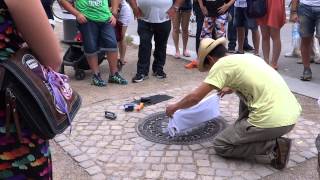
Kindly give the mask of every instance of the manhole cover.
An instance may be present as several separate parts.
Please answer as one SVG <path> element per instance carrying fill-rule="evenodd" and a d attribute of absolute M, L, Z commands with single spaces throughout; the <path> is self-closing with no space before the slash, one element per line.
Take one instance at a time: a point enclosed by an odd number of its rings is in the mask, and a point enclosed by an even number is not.
<path fill-rule="evenodd" d="M 141 121 L 139 123 L 136 128 L 138 134 L 147 140 L 158 143 L 165 144 L 189 145 L 191 144 L 200 143 L 206 141 L 213 140 L 214 137 L 226 127 L 226 125 L 222 117 L 216 118 L 206 122 L 202 124 L 198 127 L 188 132 L 175 137 L 171 137 L 167 131 L 167 127 L 169 119 L 164 112 L 154 113 L 154 114 L 150 115 Z"/>

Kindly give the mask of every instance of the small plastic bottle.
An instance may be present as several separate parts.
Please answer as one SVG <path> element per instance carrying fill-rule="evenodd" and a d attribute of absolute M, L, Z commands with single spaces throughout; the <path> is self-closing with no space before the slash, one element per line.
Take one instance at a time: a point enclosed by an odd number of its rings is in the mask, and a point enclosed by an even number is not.
<path fill-rule="evenodd" d="M 300 47 L 300 39 L 301 41 L 299 31 L 300 24 L 296 22 L 296 24 L 295 22 L 292 26 L 292 41 L 293 47 L 299 49 Z"/>

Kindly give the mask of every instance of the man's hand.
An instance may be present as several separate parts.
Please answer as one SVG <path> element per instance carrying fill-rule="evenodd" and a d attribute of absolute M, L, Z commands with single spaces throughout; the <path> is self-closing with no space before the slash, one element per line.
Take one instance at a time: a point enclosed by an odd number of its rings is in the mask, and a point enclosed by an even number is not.
<path fill-rule="evenodd" d="M 218 8 L 218 13 L 221 14 L 225 14 L 225 12 L 229 9 L 229 5 L 228 4 L 224 4 L 224 5 Z"/>
<path fill-rule="evenodd" d="M 81 13 L 78 13 L 76 16 L 76 20 L 77 20 L 79 24 L 83 24 L 87 22 L 87 20 L 85 16 Z"/>
<path fill-rule="evenodd" d="M 289 21 L 294 23 L 298 22 L 298 14 L 295 12 L 291 12 L 290 15 Z"/>
<path fill-rule="evenodd" d="M 109 22 L 112 26 L 116 26 L 116 20 L 117 22 L 116 18 L 112 15 L 109 21 Z"/>
<path fill-rule="evenodd" d="M 218 94 L 221 98 L 225 96 L 224 95 L 233 93 L 234 92 L 231 88 L 227 87 L 225 87 L 221 89 L 218 93 Z"/>
<path fill-rule="evenodd" d="M 133 11 L 135 19 L 142 17 L 143 14 L 142 13 L 141 9 L 138 7 L 134 8 L 133 7 Z"/>
<path fill-rule="evenodd" d="M 166 108 L 166 115 L 170 117 L 172 117 L 172 116 L 175 112 L 176 110 L 177 112 L 176 104 L 169 104 Z"/>
<path fill-rule="evenodd" d="M 176 9 L 172 6 L 167 12 L 168 16 L 172 19 L 174 17 L 176 13 Z"/>

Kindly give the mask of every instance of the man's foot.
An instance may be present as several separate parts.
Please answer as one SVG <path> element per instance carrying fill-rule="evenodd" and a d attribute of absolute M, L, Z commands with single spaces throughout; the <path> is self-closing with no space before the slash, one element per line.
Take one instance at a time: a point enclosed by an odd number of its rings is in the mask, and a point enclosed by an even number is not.
<path fill-rule="evenodd" d="M 162 71 L 157 71 L 159 72 L 154 72 L 152 75 L 159 79 L 162 79 L 166 78 L 167 75 L 165 75 L 167 74 Z"/>
<path fill-rule="evenodd" d="M 310 68 L 304 68 L 304 70 L 302 76 L 299 78 L 303 81 L 310 81 L 312 78 L 312 72 Z"/>
<path fill-rule="evenodd" d="M 91 84 L 95 86 L 102 87 L 107 85 L 107 83 L 101 78 L 100 73 L 96 74 L 93 74 L 92 79 L 92 80 Z"/>
<path fill-rule="evenodd" d="M 230 53 L 234 54 L 236 51 L 234 47 L 229 47 L 228 49 L 228 53 Z"/>
<path fill-rule="evenodd" d="M 128 84 L 127 80 L 122 77 L 117 71 L 114 75 L 109 76 L 109 80 L 108 81 L 109 83 L 113 83 L 117 84 L 124 85 Z"/>
<path fill-rule="evenodd" d="M 192 60 L 191 62 L 185 65 L 185 68 L 190 69 L 199 67 L 198 66 L 198 64 L 196 60 Z"/>
<path fill-rule="evenodd" d="M 253 51 L 254 51 L 254 48 L 252 46 L 248 45 L 243 47 L 244 51 L 250 51 L 248 52 Z"/>
<path fill-rule="evenodd" d="M 286 166 L 288 162 L 290 153 L 291 143 L 292 140 L 287 138 L 279 137 L 281 138 L 277 138 L 276 142 L 276 146 L 274 152 L 275 150 L 275 157 L 271 162 L 271 166 L 275 168 L 276 169 L 281 170 L 286 167 Z"/>
<path fill-rule="evenodd" d="M 132 82 L 134 83 L 138 83 L 143 81 L 144 80 L 148 79 L 149 77 L 143 74 L 137 74 L 132 78 Z"/>

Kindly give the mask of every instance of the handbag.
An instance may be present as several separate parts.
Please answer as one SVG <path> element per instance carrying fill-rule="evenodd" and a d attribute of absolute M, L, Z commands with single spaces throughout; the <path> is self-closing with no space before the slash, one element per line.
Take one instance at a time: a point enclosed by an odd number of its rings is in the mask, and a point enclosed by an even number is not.
<path fill-rule="evenodd" d="M 13 122 L 15 125 L 17 130 L 17 134 L 20 140 L 22 139 L 21 130 L 21 124 L 25 125 L 40 137 L 46 140 L 54 138 L 58 134 L 62 133 L 66 128 L 70 126 L 72 121 L 81 105 L 81 98 L 79 94 L 71 88 L 67 82 L 67 76 L 62 74 L 57 73 L 50 68 L 41 65 L 28 48 L 22 48 L 15 53 L 12 57 L 7 60 L 0 62 L 0 99 L 4 99 L 1 103 L 5 102 L 6 116 L 6 122 L 5 126 L 7 135 L 9 134 L 9 125 Z"/>
<path fill-rule="evenodd" d="M 265 0 L 247 0 L 247 13 L 248 17 L 253 18 L 259 18 L 265 16 L 267 12 L 267 1 Z"/>

